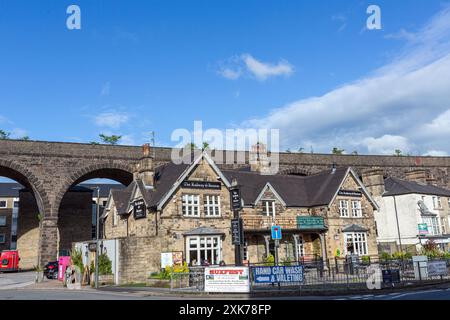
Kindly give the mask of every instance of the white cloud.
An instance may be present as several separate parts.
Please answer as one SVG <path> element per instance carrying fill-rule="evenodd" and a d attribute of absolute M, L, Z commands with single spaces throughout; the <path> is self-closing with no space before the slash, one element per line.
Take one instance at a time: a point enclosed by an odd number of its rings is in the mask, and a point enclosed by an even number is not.
<path fill-rule="evenodd" d="M 403 155 L 404 154 L 410 151 L 410 146 L 408 141 L 405 137 L 399 136 L 388 135 L 384 135 L 384 136 L 377 138 L 370 137 L 363 140 L 363 142 L 367 147 L 369 153 L 378 154 L 383 154 L 390 155 L 394 154 L 397 149 L 402 151 Z"/>
<path fill-rule="evenodd" d="M 241 54 L 243 55 L 231 57 L 228 61 L 219 63 L 219 67 L 217 71 L 223 77 L 231 80 L 235 80 L 243 76 L 247 76 L 263 81 L 271 77 L 280 76 L 290 76 L 294 71 L 294 67 L 287 61 L 282 59 L 277 64 L 273 64 L 260 61 L 249 54 Z"/>
<path fill-rule="evenodd" d="M 28 136 L 28 131 L 24 129 L 18 128 L 14 128 L 11 132 L 10 137 L 13 139 L 19 139 Z"/>
<path fill-rule="evenodd" d="M 292 65 L 289 64 L 286 60 L 282 60 L 275 65 L 268 63 L 264 63 L 256 59 L 249 54 L 243 54 L 242 58 L 249 72 L 251 72 L 256 78 L 260 80 L 264 80 L 272 76 L 277 76 L 284 75 L 288 76 L 293 73 L 294 70 Z"/>
<path fill-rule="evenodd" d="M 122 125 L 128 122 L 130 117 L 128 114 L 119 112 L 105 112 L 98 115 L 94 118 L 94 121 L 97 126 L 103 127 L 107 127 L 115 129 L 119 128 Z"/>
<path fill-rule="evenodd" d="M 136 142 L 133 136 L 134 135 L 122 135 L 122 136 L 119 142 L 120 145 L 136 145 Z"/>
<path fill-rule="evenodd" d="M 355 148 L 361 153 L 389 153 L 393 149 L 401 149 L 405 153 L 422 154 L 428 150 L 443 150 L 450 151 L 450 139 L 448 139 L 450 111 L 450 5 L 435 16 L 420 30 L 412 35 L 402 51 L 389 63 L 364 78 L 348 83 L 321 96 L 302 99 L 273 110 L 266 116 L 245 121 L 242 125 L 246 127 L 269 128 L 280 128 L 281 144 L 282 148 L 296 149 L 313 145 L 315 152 L 329 152 L 334 147 L 344 148 L 349 151 Z M 430 132 L 434 133 L 434 138 L 430 139 Z"/>
<path fill-rule="evenodd" d="M 426 156 L 442 157 L 449 156 L 449 154 L 447 152 L 439 150 L 431 150 L 427 152 L 423 155 Z"/>
<path fill-rule="evenodd" d="M 110 94 L 110 82 L 106 82 L 105 85 L 104 83 L 101 89 L 100 95 L 103 96 L 109 96 Z"/>

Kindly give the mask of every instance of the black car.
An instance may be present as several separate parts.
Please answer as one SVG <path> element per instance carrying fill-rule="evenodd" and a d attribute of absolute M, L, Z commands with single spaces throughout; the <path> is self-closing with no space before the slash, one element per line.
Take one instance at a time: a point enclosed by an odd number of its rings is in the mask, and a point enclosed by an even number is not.
<path fill-rule="evenodd" d="M 58 261 L 54 261 L 47 263 L 44 267 L 44 276 L 46 276 L 48 280 L 49 279 L 57 279 L 58 275 Z"/>

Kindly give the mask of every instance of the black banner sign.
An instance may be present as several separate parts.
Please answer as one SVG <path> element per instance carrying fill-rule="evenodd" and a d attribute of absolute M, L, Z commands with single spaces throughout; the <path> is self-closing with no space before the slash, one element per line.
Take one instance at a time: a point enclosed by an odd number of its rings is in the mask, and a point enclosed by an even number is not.
<path fill-rule="evenodd" d="M 236 188 L 230 190 L 231 204 L 232 210 L 240 210 L 241 208 L 241 200 L 240 189 Z"/>
<path fill-rule="evenodd" d="M 145 218 L 146 216 L 146 208 L 144 200 L 138 200 L 133 202 L 133 209 L 134 219 L 138 219 Z"/>
<path fill-rule="evenodd" d="M 195 181 L 183 181 L 181 185 L 181 187 L 186 188 L 205 189 L 221 190 L 221 183 L 219 182 L 196 181 Z"/>
<path fill-rule="evenodd" d="M 243 234 L 243 223 L 242 219 L 232 219 L 231 222 L 232 245 L 239 245 L 243 244 L 244 239 Z"/>
<path fill-rule="evenodd" d="M 338 195 L 343 196 L 360 197 L 362 197 L 362 192 L 358 191 L 348 190 L 339 190 Z"/>

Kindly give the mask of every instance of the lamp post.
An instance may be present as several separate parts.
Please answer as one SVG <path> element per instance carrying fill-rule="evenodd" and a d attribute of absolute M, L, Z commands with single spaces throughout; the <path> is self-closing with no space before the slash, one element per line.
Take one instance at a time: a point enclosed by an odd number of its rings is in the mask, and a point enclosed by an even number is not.
<path fill-rule="evenodd" d="M 96 216 L 96 241 L 95 262 L 95 288 L 98 289 L 98 281 L 99 275 L 98 268 L 98 264 L 99 246 L 99 235 L 100 225 L 99 221 L 100 199 L 100 188 L 99 186 L 91 188 L 97 191 Z"/>

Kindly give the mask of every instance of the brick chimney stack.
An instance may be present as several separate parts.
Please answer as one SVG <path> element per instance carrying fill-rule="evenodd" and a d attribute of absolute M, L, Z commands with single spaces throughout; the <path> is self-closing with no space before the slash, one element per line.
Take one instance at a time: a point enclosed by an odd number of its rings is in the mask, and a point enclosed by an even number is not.
<path fill-rule="evenodd" d="M 259 142 L 252 146 L 249 156 L 250 167 L 251 171 L 257 172 L 261 174 L 270 174 L 269 157 L 268 157 L 266 145 Z"/>
<path fill-rule="evenodd" d="M 149 144 L 145 144 L 142 146 L 143 154 L 143 155 L 140 160 L 138 166 L 137 177 L 143 181 L 146 186 L 153 186 L 154 182 L 154 171 L 153 158 L 151 155 L 151 149 Z"/>
<path fill-rule="evenodd" d="M 384 173 L 382 169 L 378 168 L 370 168 L 372 169 L 367 169 L 363 170 L 362 175 L 362 181 L 367 190 L 371 193 L 372 196 L 376 197 L 380 196 L 385 192 L 384 177 Z"/>
<path fill-rule="evenodd" d="M 405 178 L 410 181 L 418 183 L 424 185 L 426 185 L 429 178 L 428 172 L 424 169 L 416 169 L 406 173 Z"/>

